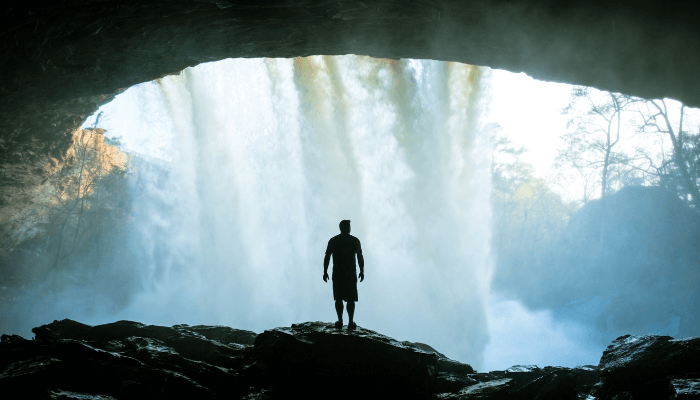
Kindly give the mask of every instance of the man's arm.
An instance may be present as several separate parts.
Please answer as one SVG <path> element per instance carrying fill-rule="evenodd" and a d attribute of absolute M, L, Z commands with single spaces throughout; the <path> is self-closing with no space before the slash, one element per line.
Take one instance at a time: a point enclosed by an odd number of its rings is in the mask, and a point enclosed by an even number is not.
<path fill-rule="evenodd" d="M 328 270 L 329 265 L 330 261 L 330 257 L 331 257 L 330 253 L 326 253 L 324 259 L 324 271 L 323 278 L 324 282 L 327 282 L 328 278 L 327 270 Z"/>
<path fill-rule="evenodd" d="M 361 252 L 357 254 L 358 264 L 359 264 L 360 272 L 363 273 L 364 271 L 364 261 L 362 253 Z"/>
<path fill-rule="evenodd" d="M 364 279 L 364 261 L 362 253 L 360 248 L 360 250 L 357 254 L 357 258 L 360 270 L 359 278 L 361 283 Z"/>

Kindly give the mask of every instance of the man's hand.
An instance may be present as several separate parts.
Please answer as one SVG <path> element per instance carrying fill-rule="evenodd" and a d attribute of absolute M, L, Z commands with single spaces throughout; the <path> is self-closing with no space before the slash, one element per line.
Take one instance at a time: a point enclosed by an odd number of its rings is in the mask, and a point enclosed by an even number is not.
<path fill-rule="evenodd" d="M 327 282 L 329 278 L 329 274 L 328 276 L 327 272 L 324 272 L 323 278 L 324 282 Z"/>
<path fill-rule="evenodd" d="M 359 275 L 360 282 L 362 282 L 364 279 L 364 273 L 362 270 Z"/>

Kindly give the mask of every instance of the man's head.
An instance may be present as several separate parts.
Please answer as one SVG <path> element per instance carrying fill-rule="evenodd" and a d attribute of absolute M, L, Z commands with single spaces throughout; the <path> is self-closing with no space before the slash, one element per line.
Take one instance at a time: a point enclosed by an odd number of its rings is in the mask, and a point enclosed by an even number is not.
<path fill-rule="evenodd" d="M 350 220 L 342 220 L 339 225 L 339 226 L 341 233 L 350 233 L 351 229 L 350 222 Z"/>

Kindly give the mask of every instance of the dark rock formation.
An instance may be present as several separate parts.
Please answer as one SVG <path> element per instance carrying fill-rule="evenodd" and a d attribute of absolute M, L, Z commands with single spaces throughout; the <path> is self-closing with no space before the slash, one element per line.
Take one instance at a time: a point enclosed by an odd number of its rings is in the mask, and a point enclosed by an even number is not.
<path fill-rule="evenodd" d="M 236 360 L 243 355 L 246 347 L 251 345 L 257 335 L 253 332 L 238 330 L 226 327 L 213 327 L 178 325 L 170 327 L 147 325 L 129 321 L 122 321 L 93 327 L 70 320 L 64 320 L 32 329 L 37 340 L 66 339 L 83 341 L 94 347 L 107 351 L 126 352 L 133 356 L 142 353 L 148 357 L 156 354 L 163 357 L 173 353 L 189 359 L 228 368 L 239 365 Z M 151 350 L 158 351 L 154 354 Z"/>
<path fill-rule="evenodd" d="M 477 381 L 467 375 L 475 371 L 469 366 L 448 359 L 427 345 L 407 342 L 402 343 L 360 327 L 354 332 L 335 329 L 332 324 L 313 322 L 270 330 L 260 334 L 218 326 L 198 326 L 176 325 L 172 327 L 154 326 L 125 321 L 96 326 L 91 326 L 64 319 L 33 329 L 36 340 L 26 340 L 16 335 L 3 335 L 0 349 L 0 387 L 22 389 L 26 398 L 77 398 L 81 395 L 100 395 L 104 398 L 174 398 L 182 395 L 191 398 L 239 398 L 243 396 L 285 398 L 302 394 L 311 398 L 326 398 L 330 392 L 336 397 L 403 395 L 408 398 L 425 398 L 438 391 L 457 391 Z M 84 376 L 92 377 L 87 383 Z"/>
<path fill-rule="evenodd" d="M 504 378 L 486 382 L 482 382 L 478 384 L 464 388 L 454 395 L 438 395 L 438 398 L 443 399 L 467 400 L 470 399 L 491 399 L 508 398 L 513 386 L 512 378 Z"/>
<path fill-rule="evenodd" d="M 264 332 L 257 337 L 253 354 L 255 358 L 264 362 L 270 367 L 270 378 L 277 382 L 278 388 L 292 391 L 302 386 L 316 393 L 320 398 L 326 393 L 340 391 L 360 394 L 381 392 L 412 397 L 419 393 L 425 396 L 429 393 L 438 367 L 438 356 L 401 343 L 372 331 L 359 328 L 351 334 L 344 330 L 337 330 L 332 325 L 319 322 L 295 324 L 290 328 L 278 328 Z"/>
<path fill-rule="evenodd" d="M 46 155 L 58 156 L 68 147 L 72 131 L 99 107 L 127 87 L 181 71 L 185 67 L 232 57 L 290 57 L 320 54 L 357 54 L 388 58 L 419 58 L 461 62 L 526 73 L 539 79 L 580 84 L 650 98 L 672 97 L 693 106 L 699 106 L 700 25 L 696 21 L 700 6 L 697 2 L 682 0 L 569 1 L 547 0 L 514 1 L 498 0 L 407 2 L 403 0 L 380 0 L 371 2 L 274 0 L 261 3 L 235 0 L 171 1 L 147 0 L 71 0 L 56 2 L 9 0 L 0 12 L 0 166 L 0 187 L 4 195 L 0 201 L 10 202 L 23 194 L 23 188 L 42 178 L 40 169 Z"/>
<path fill-rule="evenodd" d="M 119 398 L 156 398 L 160 396 L 175 397 L 178 392 L 192 398 L 210 398 L 217 394 L 238 394 L 242 389 L 240 379 L 233 371 L 243 368 L 245 354 L 256 334 L 224 327 L 191 327 L 179 325 L 173 327 L 149 326 L 128 321 L 124 321 L 92 327 L 68 319 L 33 329 L 37 340 L 28 341 L 16 336 L 2 336 L 0 381 L 4 387 L 18 387 L 30 398 L 48 397 L 46 390 L 60 390 L 81 393 L 110 395 Z"/>
<path fill-rule="evenodd" d="M 681 400 L 700 399 L 700 379 L 672 379 L 671 384 L 675 399 Z"/>
<path fill-rule="evenodd" d="M 92 326 L 64 319 L 34 329 L 36 340 L 27 340 L 16 335 L 2 335 L 0 346 L 0 385 L 4 392 L 20 393 L 24 399 L 164 399 L 173 398 L 280 399 L 295 398 L 324 399 L 328 398 L 355 399 L 362 398 L 534 400 L 615 399 L 697 399 L 700 395 L 700 338 L 677 340 L 663 336 L 621 336 L 604 351 L 599 367 L 586 366 L 573 368 L 558 367 L 514 366 L 504 371 L 477 373 L 469 365 L 448 359 L 428 345 L 398 341 L 367 329 L 337 330 L 330 323 L 310 322 L 269 330 L 260 334 L 219 326 L 150 326 L 128 321 Z"/>
<path fill-rule="evenodd" d="M 535 380 L 541 377 L 546 373 L 536 366 L 532 365 L 524 366 L 520 365 L 516 365 L 509 368 L 505 371 L 505 376 L 512 379 L 514 387 L 518 390 L 530 382 Z"/>
<path fill-rule="evenodd" d="M 634 399 L 691 398 L 700 394 L 695 381 L 700 377 L 700 365 L 698 361 L 699 337 L 677 340 L 664 336 L 647 336 L 637 337 L 626 335 L 616 339 L 606 350 L 601 360 L 601 380 L 590 392 L 600 399 Z"/>
<path fill-rule="evenodd" d="M 634 399 L 657 399 L 666 398 L 673 395 L 675 390 L 693 392 L 693 381 L 678 381 L 675 386 L 670 384 L 674 378 L 699 377 L 693 375 L 700 374 L 700 337 L 675 340 L 668 336 L 635 336 L 625 335 L 614 340 L 604 352 L 600 362 L 600 375 L 601 381 L 594 389 L 595 396 L 601 399 L 611 399 L 626 393 Z"/>

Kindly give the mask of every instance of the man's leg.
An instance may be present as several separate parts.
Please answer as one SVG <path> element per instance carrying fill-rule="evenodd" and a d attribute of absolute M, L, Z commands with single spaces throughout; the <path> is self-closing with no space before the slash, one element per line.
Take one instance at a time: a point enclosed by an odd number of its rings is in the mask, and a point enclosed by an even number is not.
<path fill-rule="evenodd" d="M 353 322 L 354 313 L 355 307 L 355 302 L 353 301 L 347 301 L 347 310 L 349 318 L 349 324 L 347 325 L 351 325 Z"/>
<path fill-rule="evenodd" d="M 341 324 L 342 326 L 343 317 L 342 319 L 343 313 L 343 301 L 341 300 L 336 300 L 335 302 L 335 306 L 338 317 L 338 322 L 342 323 Z M 348 312 L 349 310 L 349 303 L 348 305 Z M 352 317 L 349 318 L 352 320 Z"/>

